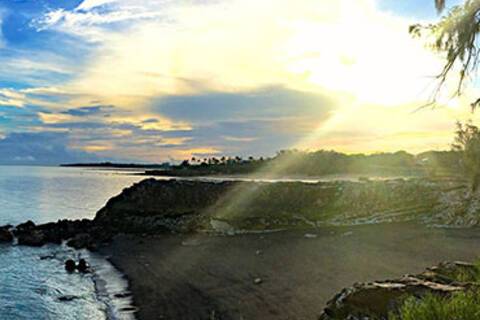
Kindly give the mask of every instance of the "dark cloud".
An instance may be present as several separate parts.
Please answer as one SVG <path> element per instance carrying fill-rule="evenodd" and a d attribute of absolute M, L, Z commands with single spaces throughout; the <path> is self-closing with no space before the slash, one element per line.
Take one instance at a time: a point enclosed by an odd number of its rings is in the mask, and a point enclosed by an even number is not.
<path fill-rule="evenodd" d="M 184 137 L 191 138 L 183 143 L 182 148 L 194 148 L 200 146 L 209 146 L 220 150 L 227 155 L 272 155 L 278 150 L 288 148 L 293 146 L 312 131 L 319 125 L 328 119 L 335 105 L 333 101 L 324 96 L 277 87 L 273 87 L 245 93 L 213 93 L 185 96 L 174 96 L 162 98 L 154 102 L 154 110 L 162 115 L 175 120 L 191 122 L 193 128 L 189 131 L 177 131 L 163 132 L 161 136 L 173 138 Z"/>
<path fill-rule="evenodd" d="M 328 119 L 334 104 L 327 97 L 280 88 L 269 88 L 245 93 L 214 93 L 186 96 L 173 96 L 156 99 L 150 112 L 152 116 L 137 123 L 133 122 L 108 121 L 107 115 L 129 112 L 112 106 L 95 103 L 81 107 L 68 109 L 61 112 L 73 117 L 71 122 L 45 123 L 39 120 L 37 112 L 49 113 L 49 110 L 39 110 L 30 106 L 23 109 L 15 108 L 0 109 L 0 126 L 6 128 L 7 137 L 0 141 L 1 163 L 31 163 L 52 164 L 68 162 L 95 161 L 95 156 L 67 147 L 72 144 L 79 147 L 94 146 L 111 146 L 112 148 L 97 154 L 111 158 L 125 158 L 127 154 L 131 161 L 141 161 L 147 153 L 153 160 L 157 153 L 160 161 L 179 150 L 210 148 L 217 150 L 226 155 L 255 156 L 269 156 L 281 149 L 292 147 L 324 121 Z M 167 130 L 145 129 L 147 124 L 159 122 L 157 115 L 177 121 L 189 123 L 192 129 L 178 130 Z M 16 132 L 21 130 L 29 132 L 39 127 L 51 133 L 8 133 L 10 128 Z"/>
<path fill-rule="evenodd" d="M 211 93 L 187 96 L 174 96 L 164 97 L 159 99 L 153 103 L 153 110 L 173 119 L 189 121 L 195 123 L 209 121 L 218 121 L 248 119 L 280 118 L 301 116 L 321 118 L 326 118 L 334 106 L 334 103 L 327 97 L 278 87 L 274 87 L 245 93 Z"/>
<path fill-rule="evenodd" d="M 69 162 L 96 161 L 99 160 L 97 156 L 84 152 L 72 149 L 68 145 L 69 142 L 68 137 L 65 133 L 42 132 L 36 133 L 11 133 L 2 139 L 0 139 L 0 164 L 18 164 L 53 165 Z"/>
<path fill-rule="evenodd" d="M 98 115 L 99 114 L 113 111 L 114 107 L 115 106 L 107 105 L 97 105 L 93 106 L 87 106 L 69 109 L 61 113 L 74 116 L 81 117 L 94 115 Z"/>

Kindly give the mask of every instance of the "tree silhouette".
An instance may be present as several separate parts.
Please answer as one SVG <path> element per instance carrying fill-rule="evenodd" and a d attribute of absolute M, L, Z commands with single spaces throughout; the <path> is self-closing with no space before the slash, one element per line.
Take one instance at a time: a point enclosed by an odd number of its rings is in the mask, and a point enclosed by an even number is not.
<path fill-rule="evenodd" d="M 431 48 L 445 56 L 445 63 L 440 73 L 437 75 L 438 85 L 430 104 L 434 104 L 449 75 L 458 70 L 458 82 L 455 95 L 461 95 L 464 88 L 465 81 L 477 71 L 478 64 L 480 56 L 480 50 L 477 45 L 477 36 L 480 31 L 480 0 L 466 0 L 463 4 L 457 5 L 451 8 L 448 13 L 441 18 L 438 23 L 425 25 L 420 24 L 410 25 L 409 32 L 414 36 L 429 39 L 433 39 L 429 45 Z M 438 12 L 441 13 L 445 10 L 445 0 L 435 0 L 435 5 Z M 480 98 L 470 104 L 473 111 L 480 105 Z"/>

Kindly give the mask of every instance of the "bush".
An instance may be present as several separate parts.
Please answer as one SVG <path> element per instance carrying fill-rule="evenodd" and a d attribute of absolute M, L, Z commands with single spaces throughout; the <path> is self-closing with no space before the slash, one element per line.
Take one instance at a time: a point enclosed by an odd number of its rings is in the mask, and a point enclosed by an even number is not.
<path fill-rule="evenodd" d="M 443 297 L 432 295 L 427 295 L 420 300 L 419 298 L 413 297 L 408 298 L 397 313 L 389 316 L 389 320 L 476 320 L 480 319 L 480 293 L 477 291 L 468 291 L 455 293 L 448 297 Z"/>

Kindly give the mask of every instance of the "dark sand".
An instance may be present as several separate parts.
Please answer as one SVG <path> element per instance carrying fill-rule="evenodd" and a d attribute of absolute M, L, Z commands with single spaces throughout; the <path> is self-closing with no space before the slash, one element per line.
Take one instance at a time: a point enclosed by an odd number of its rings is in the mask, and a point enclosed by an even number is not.
<path fill-rule="evenodd" d="M 434 229 L 411 224 L 392 224 L 335 228 L 324 228 L 305 231 L 287 231 L 278 233 L 241 235 L 229 237 L 202 235 L 171 235 L 152 238 L 119 237 L 100 252 L 110 256 L 113 263 L 128 276 L 135 303 L 140 308 L 137 317 L 142 320 L 156 319 L 316 319 L 329 299 L 342 288 L 355 282 L 377 280 L 400 276 L 407 273 L 416 273 L 443 260 L 464 260 L 471 261 L 480 256 L 480 229 Z M 305 238 L 305 233 L 318 234 L 317 238 Z M 257 277 L 263 280 L 259 285 L 253 282 Z"/>

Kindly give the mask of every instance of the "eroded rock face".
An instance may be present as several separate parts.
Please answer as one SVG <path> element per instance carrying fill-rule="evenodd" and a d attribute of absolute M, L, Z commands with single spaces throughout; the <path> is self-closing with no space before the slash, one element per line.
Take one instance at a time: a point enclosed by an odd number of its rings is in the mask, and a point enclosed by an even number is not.
<path fill-rule="evenodd" d="M 351 182 L 321 182 L 317 183 L 285 182 L 270 183 L 264 182 L 247 182 L 229 181 L 217 182 L 147 179 L 126 189 L 119 195 L 109 200 L 105 207 L 98 212 L 94 222 L 108 229 L 129 233 L 188 232 L 222 229 L 223 224 L 227 224 L 234 230 L 258 230 L 317 226 L 323 224 L 349 224 L 379 222 L 396 222 L 416 219 L 430 212 L 438 202 L 439 185 L 418 179 L 409 181 L 402 180 Z"/>
<path fill-rule="evenodd" d="M 153 179 L 147 179 L 126 189 L 119 195 L 109 200 L 104 208 L 99 211 L 94 220 L 95 224 L 112 230 L 130 233 L 186 232 L 193 232 L 203 223 L 205 218 L 202 214 L 209 206 L 213 206 L 217 200 L 234 185 L 230 182 L 215 183 L 188 181 L 161 181 Z"/>
<path fill-rule="evenodd" d="M 427 294 L 432 294 L 442 296 L 447 296 L 455 292 L 467 290 L 477 285 L 472 282 L 478 275 L 479 271 L 477 267 L 471 264 L 460 262 L 448 262 L 429 269 L 418 275 L 408 275 L 399 279 L 366 283 L 359 283 L 355 284 L 351 287 L 344 289 L 332 299 L 328 302 L 324 312 L 319 319 L 324 320 L 338 320 L 347 319 L 351 320 L 372 319 L 386 319 L 389 313 L 398 309 L 408 297 L 414 296 L 420 299 Z"/>
<path fill-rule="evenodd" d="M 424 179 L 377 181 L 364 180 L 360 182 L 342 181 L 310 183 L 294 182 L 280 182 L 274 183 L 229 181 L 215 182 L 199 181 L 146 179 L 126 189 L 119 195 L 110 199 L 107 203 L 97 214 L 94 220 L 61 221 L 36 226 L 31 220 L 19 225 L 12 231 L 21 244 L 38 246 L 47 243 L 60 243 L 66 239 L 74 247 L 95 247 L 96 243 L 107 241 L 119 233 L 153 234 L 164 233 L 188 233 L 204 231 L 231 235 L 248 231 L 262 231 L 275 229 L 308 228 L 326 225 L 346 225 L 370 223 L 400 222 L 414 220 L 427 223 L 438 221 L 437 217 L 442 215 L 445 195 L 451 192 L 463 192 L 456 181 L 431 181 Z M 8 240 L 8 233 L 3 232 L 3 236 Z"/>

